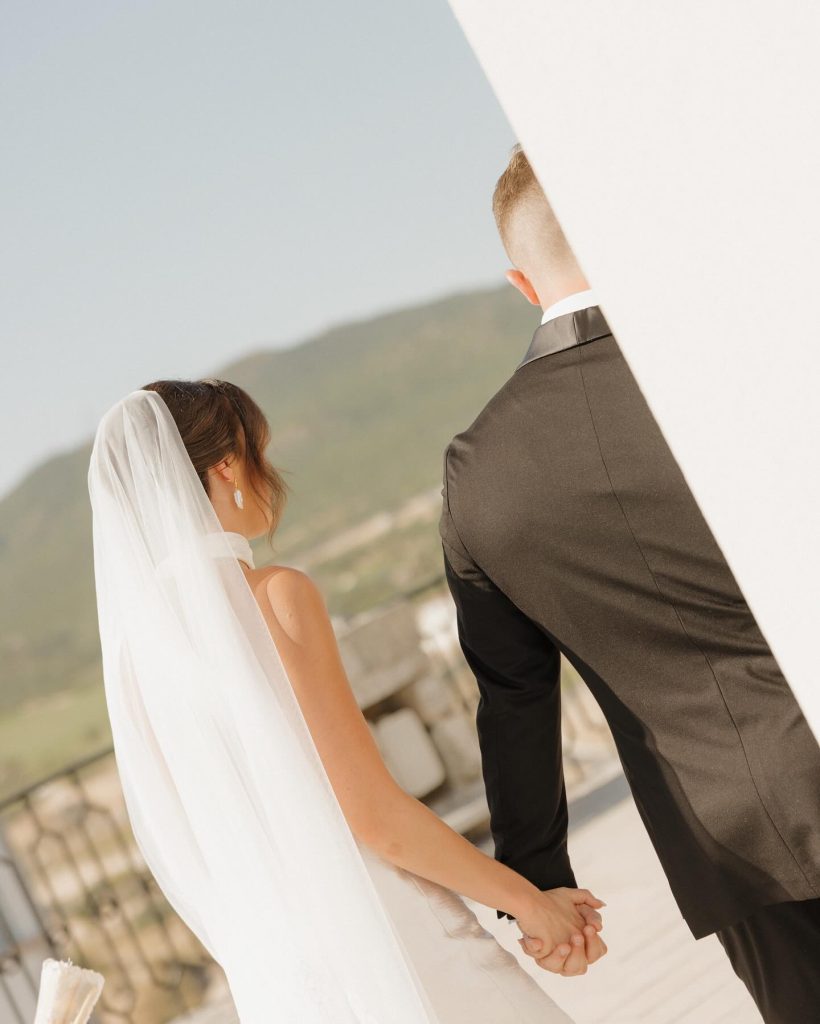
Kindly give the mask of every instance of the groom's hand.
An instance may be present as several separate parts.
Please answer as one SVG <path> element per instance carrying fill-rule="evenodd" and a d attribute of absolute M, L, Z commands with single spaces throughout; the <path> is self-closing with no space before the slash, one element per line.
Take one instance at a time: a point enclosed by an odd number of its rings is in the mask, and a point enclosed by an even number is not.
<path fill-rule="evenodd" d="M 576 976 L 585 974 L 588 967 L 607 953 L 607 946 L 592 925 L 586 925 L 584 929 L 584 937 L 574 935 L 569 943 L 561 943 L 545 956 L 541 940 L 524 936 L 518 940 L 522 950 L 533 957 L 539 966 L 551 972 L 565 976 Z"/>

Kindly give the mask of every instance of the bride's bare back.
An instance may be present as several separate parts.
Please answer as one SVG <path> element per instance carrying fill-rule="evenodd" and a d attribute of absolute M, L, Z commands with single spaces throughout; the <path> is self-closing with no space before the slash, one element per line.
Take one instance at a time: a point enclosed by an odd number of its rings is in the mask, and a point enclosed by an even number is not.
<path fill-rule="evenodd" d="M 308 575 L 292 567 L 276 566 L 250 570 L 242 567 L 267 624 L 340 805 L 354 835 L 369 845 L 379 848 L 391 818 L 412 800 L 397 784 L 389 772 L 358 704 L 345 671 L 323 595 Z"/>

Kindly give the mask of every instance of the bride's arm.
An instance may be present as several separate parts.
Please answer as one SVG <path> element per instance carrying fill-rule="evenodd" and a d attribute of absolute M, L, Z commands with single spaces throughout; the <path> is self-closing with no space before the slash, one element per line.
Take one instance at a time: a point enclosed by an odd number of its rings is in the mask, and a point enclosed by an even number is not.
<path fill-rule="evenodd" d="M 543 894 L 531 881 L 483 852 L 441 820 L 430 808 L 404 791 L 393 778 L 385 764 L 347 678 L 323 596 L 311 579 L 299 570 L 283 567 L 267 578 L 256 595 L 333 788 L 349 826 L 357 838 L 392 863 L 492 908 L 501 908 L 514 917 L 526 919 Z"/>

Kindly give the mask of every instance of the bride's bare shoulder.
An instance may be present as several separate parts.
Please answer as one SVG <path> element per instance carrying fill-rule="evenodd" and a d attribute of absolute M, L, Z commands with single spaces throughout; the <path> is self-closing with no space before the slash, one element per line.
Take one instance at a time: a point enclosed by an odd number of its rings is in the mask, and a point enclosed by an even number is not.
<path fill-rule="evenodd" d="M 269 612 L 291 634 L 301 621 L 307 620 L 312 621 L 317 617 L 325 618 L 327 614 L 324 598 L 317 585 L 308 574 L 301 570 L 290 566 L 269 566 L 264 569 L 254 586 L 254 594 L 264 611 Z"/>

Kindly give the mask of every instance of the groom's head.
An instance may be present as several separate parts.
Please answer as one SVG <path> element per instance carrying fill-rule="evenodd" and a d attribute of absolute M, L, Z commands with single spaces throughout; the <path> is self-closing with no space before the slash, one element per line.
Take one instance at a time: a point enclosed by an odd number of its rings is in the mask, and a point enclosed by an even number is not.
<path fill-rule="evenodd" d="M 545 307 L 569 294 L 589 287 L 557 219 L 534 173 L 527 157 L 519 144 L 514 147 L 508 166 L 498 180 L 493 196 L 493 211 L 502 243 L 514 269 L 507 272 L 507 279 L 533 303 Z"/>

